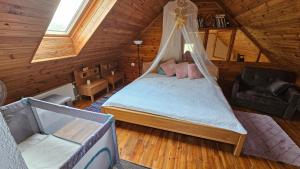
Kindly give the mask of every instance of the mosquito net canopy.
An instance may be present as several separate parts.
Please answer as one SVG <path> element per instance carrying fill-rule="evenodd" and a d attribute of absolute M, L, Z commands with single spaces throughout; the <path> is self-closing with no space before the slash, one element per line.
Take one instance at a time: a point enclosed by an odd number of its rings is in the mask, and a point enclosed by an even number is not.
<path fill-rule="evenodd" d="M 227 108 L 231 110 L 231 109 L 222 92 L 216 81 L 217 80 L 218 70 L 216 66 L 209 60 L 205 49 L 204 48 L 203 43 L 198 33 L 198 22 L 197 24 L 198 8 L 194 3 L 189 0 L 174 0 L 176 1 L 171 1 L 164 7 L 163 24 L 163 32 L 159 51 L 151 66 L 140 78 L 142 78 L 147 74 L 153 71 L 158 65 L 161 61 L 165 61 L 173 58 L 177 61 L 181 61 L 183 52 L 182 51 L 183 42 L 187 43 L 189 48 L 188 49 L 194 62 L 207 81 L 211 84 L 213 90 L 218 97 L 218 101 L 224 104 Z"/>
<path fill-rule="evenodd" d="M 160 62 L 163 61 L 174 58 L 176 61 L 180 61 L 182 57 L 182 50 L 183 42 L 189 44 L 188 49 L 190 52 L 192 58 L 200 71 L 208 81 L 209 80 L 211 83 L 216 84 L 216 80 L 217 74 L 218 69 L 208 58 L 201 39 L 198 34 L 198 25 L 197 21 L 198 9 L 194 3 L 189 0 L 177 0 L 169 2 L 164 8 L 163 23 L 163 32 L 159 51 L 150 68 L 146 71 L 144 75 L 147 74 L 157 67 Z"/>

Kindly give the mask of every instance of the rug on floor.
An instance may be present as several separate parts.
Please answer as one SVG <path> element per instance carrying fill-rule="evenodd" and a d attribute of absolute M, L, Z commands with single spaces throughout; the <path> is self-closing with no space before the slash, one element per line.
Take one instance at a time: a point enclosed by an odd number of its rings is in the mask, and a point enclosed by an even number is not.
<path fill-rule="evenodd" d="M 269 116 L 265 115 L 235 111 L 236 116 L 246 129 L 248 133 L 246 141 L 243 150 L 243 154 L 259 157 L 270 160 L 284 163 L 300 167 L 300 149 L 294 142 L 276 122 Z"/>
<path fill-rule="evenodd" d="M 284 163 L 296 166 L 300 166 L 300 149 L 293 141 L 275 121 L 270 117 L 266 115 L 237 111 L 234 111 L 237 117 L 243 125 L 248 132 L 245 144 L 242 152 L 247 155 L 254 156 L 270 160 Z M 101 98 L 85 109 L 90 111 L 97 112 L 101 112 L 101 106 L 107 99 L 118 91 L 122 89 L 122 87 Z"/>
<path fill-rule="evenodd" d="M 95 112 L 101 112 L 101 107 L 112 95 L 116 93 L 124 87 L 120 87 L 116 89 L 115 90 L 108 94 L 107 94 L 99 99 L 95 102 L 93 103 L 89 106 L 83 109 L 90 111 Z"/>
<path fill-rule="evenodd" d="M 151 169 L 137 164 L 135 164 L 133 163 L 125 160 L 121 160 L 120 163 L 122 167 L 124 169 Z M 122 168 L 121 167 L 115 166 L 114 169 L 116 168 L 120 169 L 118 168 Z"/>

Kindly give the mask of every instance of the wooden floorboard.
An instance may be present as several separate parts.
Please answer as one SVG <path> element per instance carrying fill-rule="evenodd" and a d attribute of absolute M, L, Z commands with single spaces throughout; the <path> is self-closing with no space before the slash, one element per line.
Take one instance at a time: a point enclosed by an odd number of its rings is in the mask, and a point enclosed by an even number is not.
<path fill-rule="evenodd" d="M 120 157 L 125 160 L 155 169 L 296 169 L 297 167 L 287 165 L 250 156 L 242 155 L 239 157 L 235 157 L 232 152 L 233 150 L 233 146 L 227 144 L 219 143 L 212 141 L 194 137 L 175 133 L 152 128 L 121 122 L 117 122 L 117 134 Z M 295 142 L 299 147 L 300 143 L 300 118 L 296 117 L 294 121 L 283 120 L 278 118 L 274 118 L 276 121 L 287 133 Z M 76 107 L 81 108 L 89 106 L 91 102 L 84 99 L 75 104 Z"/>

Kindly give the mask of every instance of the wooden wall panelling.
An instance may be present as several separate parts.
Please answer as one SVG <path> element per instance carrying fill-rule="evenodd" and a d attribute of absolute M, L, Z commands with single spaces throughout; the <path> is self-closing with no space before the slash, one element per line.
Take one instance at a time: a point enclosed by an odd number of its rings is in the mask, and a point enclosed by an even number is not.
<path fill-rule="evenodd" d="M 234 15 L 231 11 L 231 7 L 226 6 L 226 5 L 223 1 L 225 0 L 215 0 L 220 7 L 221 8 L 223 8 L 228 17 L 233 21 L 248 38 L 261 50 L 263 54 L 267 55 L 268 57 L 272 55 L 274 54 L 272 53 L 271 53 L 261 46 L 261 45 L 247 29 L 239 22 L 233 17 Z M 272 59 L 272 56 L 271 58 L 272 62 L 277 62 L 276 60 Z M 242 6 L 244 5 L 239 4 Z"/>
<path fill-rule="evenodd" d="M 226 61 L 230 61 L 232 52 L 236 37 L 236 34 L 237 30 L 235 29 L 233 29 L 231 35 L 229 43 L 228 48 L 227 54 Z"/>
<path fill-rule="evenodd" d="M 260 50 L 244 33 L 243 31 L 239 30 L 238 29 L 235 41 L 233 48 L 235 54 L 239 53 L 243 55 L 244 55 L 245 62 L 255 62 L 257 59 L 258 54 Z M 231 61 L 236 61 L 236 57 L 234 58 L 232 58 Z"/>
<path fill-rule="evenodd" d="M 90 5 L 85 14 L 84 13 L 80 22 L 75 29 L 72 34 L 71 37 L 73 41 L 76 54 L 78 54 L 87 42 L 92 36 L 104 19 L 108 13 L 116 3 L 116 0 L 94 0 Z"/>
<path fill-rule="evenodd" d="M 256 63 L 258 63 L 259 62 L 262 55 L 262 53 L 260 49 L 259 52 L 257 56 Z"/>
<path fill-rule="evenodd" d="M 300 4 L 298 0 L 264 0 L 260 1 L 246 0 L 235 0 L 237 1 L 229 0 L 219 0 L 231 13 L 235 20 L 239 22 L 243 30 L 249 34 L 261 48 L 263 54 L 267 54 L 269 58 L 272 62 L 277 62 L 288 69 L 296 72 L 300 74 L 300 28 Z"/>
<path fill-rule="evenodd" d="M 105 62 L 109 62 L 116 61 L 120 55 L 122 48 L 127 44 L 131 43 L 131 40 L 142 30 L 161 12 L 166 0 L 162 0 L 158 2 L 152 1 L 118 0 L 115 5 L 101 23 L 87 43 L 80 52 L 78 57 L 37 63 L 30 63 L 31 58 L 42 39 L 55 10 L 59 0 L 54 1 L 40 0 L 0 0 L 0 79 L 4 81 L 8 88 L 8 97 L 7 102 L 12 102 L 24 96 L 31 96 L 50 89 L 73 81 L 72 72 L 80 67 L 81 64 L 88 65 L 99 64 Z"/>
<path fill-rule="evenodd" d="M 76 55 L 72 39 L 69 37 L 44 37 L 39 46 L 34 56 L 34 58 L 32 61 L 32 63 L 45 61 L 53 60 L 58 58 L 62 58 L 75 57 Z"/>
<path fill-rule="evenodd" d="M 206 50 L 207 48 L 209 35 L 209 29 L 205 29 L 204 37 L 203 41 L 203 45 Z"/>

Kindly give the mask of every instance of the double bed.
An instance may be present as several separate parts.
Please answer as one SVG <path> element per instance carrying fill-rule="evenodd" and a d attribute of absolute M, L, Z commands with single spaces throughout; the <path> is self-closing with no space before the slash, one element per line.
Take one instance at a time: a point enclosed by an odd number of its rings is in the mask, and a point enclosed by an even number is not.
<path fill-rule="evenodd" d="M 224 97 L 222 91 L 216 88 L 204 78 L 191 80 L 187 78 L 181 79 L 174 77 L 169 77 L 157 74 L 149 74 L 144 77 L 137 80 L 122 89 L 105 102 L 102 107 L 102 111 L 105 113 L 113 114 L 117 120 L 161 129 L 208 139 L 235 145 L 234 155 L 239 156 L 244 143 L 247 132 L 237 119 L 229 106 L 224 105 Z"/>

